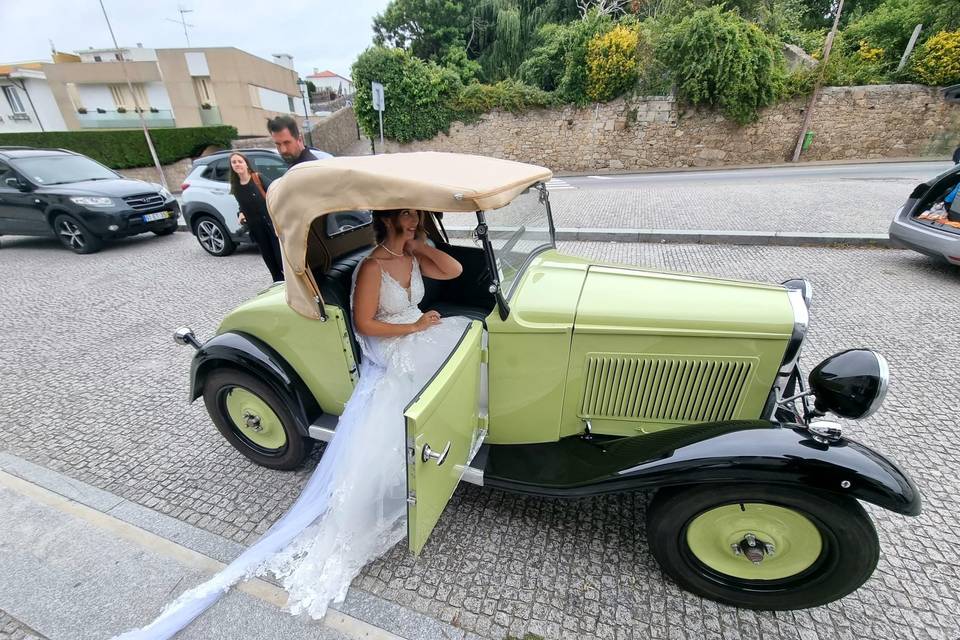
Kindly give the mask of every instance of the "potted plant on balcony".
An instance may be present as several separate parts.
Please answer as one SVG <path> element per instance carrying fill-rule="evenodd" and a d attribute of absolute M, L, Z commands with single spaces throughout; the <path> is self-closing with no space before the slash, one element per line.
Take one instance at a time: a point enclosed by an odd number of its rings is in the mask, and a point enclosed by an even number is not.
<path fill-rule="evenodd" d="M 210 110 L 212 107 L 211 103 L 205 102 L 201 104 L 201 108 L 205 110 Z"/>
<path fill-rule="evenodd" d="M 87 114 L 88 112 L 86 108 L 84 107 L 79 107 L 78 106 L 77 111 L 79 114 Z"/>
<path fill-rule="evenodd" d="M 149 109 L 151 113 L 159 113 L 159 109 L 155 107 L 150 107 L 150 109 Z"/>
<path fill-rule="evenodd" d="M 97 113 L 101 114 L 105 114 L 106 112 L 106 110 L 98 107 L 96 110 Z"/>
<path fill-rule="evenodd" d="M 116 112 L 122 114 L 126 113 L 127 111 L 127 109 L 126 108 L 121 106 L 122 107 L 117 107 Z"/>

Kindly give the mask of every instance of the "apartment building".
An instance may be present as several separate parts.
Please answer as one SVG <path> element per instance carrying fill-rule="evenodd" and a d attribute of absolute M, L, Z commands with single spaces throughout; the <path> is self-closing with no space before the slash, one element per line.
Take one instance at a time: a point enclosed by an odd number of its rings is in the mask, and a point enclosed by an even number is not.
<path fill-rule="evenodd" d="M 5 65 L 0 63 L 0 133 L 60 131 L 67 129 L 65 123 L 42 69 L 43 61 L 33 61 Z"/>
<path fill-rule="evenodd" d="M 301 91 L 291 56 L 277 53 L 271 62 L 232 47 L 151 49 L 138 44 L 135 48 L 81 50 L 71 59 L 40 65 L 67 130 L 126 128 L 139 127 L 138 106 L 151 127 L 192 127 L 223 124 L 235 126 L 241 136 L 263 136 L 267 119 L 280 114 L 303 114 Z"/>

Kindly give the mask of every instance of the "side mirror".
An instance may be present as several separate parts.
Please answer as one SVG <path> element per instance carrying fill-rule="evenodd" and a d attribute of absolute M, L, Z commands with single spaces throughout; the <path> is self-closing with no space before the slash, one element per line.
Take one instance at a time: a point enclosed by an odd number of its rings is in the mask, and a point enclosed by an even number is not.
<path fill-rule="evenodd" d="M 9 177 L 4 180 L 5 185 L 10 188 L 17 189 L 21 188 L 21 184 L 18 178 L 14 177 Z"/>
<path fill-rule="evenodd" d="M 17 177 L 7 177 L 4 181 L 7 186 L 11 188 L 16 189 L 22 192 L 28 192 L 32 190 L 32 185 L 24 181 Z"/>

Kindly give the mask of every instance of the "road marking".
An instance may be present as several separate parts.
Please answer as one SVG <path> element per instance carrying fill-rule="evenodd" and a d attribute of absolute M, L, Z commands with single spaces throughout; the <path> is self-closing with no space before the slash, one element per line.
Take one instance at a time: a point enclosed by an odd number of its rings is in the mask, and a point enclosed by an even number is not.
<path fill-rule="evenodd" d="M 153 553 L 171 558 L 183 565 L 213 574 L 226 566 L 217 560 L 68 498 L 4 471 L 0 471 L 0 486 L 6 487 L 39 503 L 84 521 L 108 533 L 138 545 Z M 330 608 L 321 623 L 356 640 L 403 640 L 402 637 Z M 288 596 L 284 590 L 266 581 L 257 578 L 237 584 L 235 588 L 280 609 L 285 606 Z"/>
<path fill-rule="evenodd" d="M 611 179 L 611 176 L 605 176 L 594 175 L 590 176 L 587 176 L 590 178 L 600 180 L 607 180 Z"/>
<path fill-rule="evenodd" d="M 565 190 L 576 189 L 576 187 L 570 184 L 566 181 L 562 179 L 558 178 L 554 178 L 547 182 L 547 187 L 549 191 Z"/>

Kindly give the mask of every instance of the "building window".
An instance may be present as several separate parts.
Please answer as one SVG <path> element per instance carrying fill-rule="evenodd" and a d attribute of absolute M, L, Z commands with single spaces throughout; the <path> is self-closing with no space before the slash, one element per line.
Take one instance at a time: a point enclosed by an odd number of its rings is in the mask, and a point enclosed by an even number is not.
<path fill-rule="evenodd" d="M 76 85 L 75 83 L 66 83 L 66 88 L 67 94 L 74 108 L 78 110 L 85 108 Z"/>
<path fill-rule="evenodd" d="M 288 107 L 290 112 L 293 113 L 296 111 L 293 97 L 288 96 Z"/>
<path fill-rule="evenodd" d="M 216 100 L 214 95 L 209 77 L 200 76 L 196 76 L 193 78 L 195 91 L 200 104 L 216 105 Z"/>
<path fill-rule="evenodd" d="M 133 109 L 138 105 L 142 109 L 149 109 L 149 103 L 143 84 L 133 84 L 133 95 L 131 95 L 128 85 L 124 84 L 112 84 L 110 87 L 111 95 L 114 101 L 116 108 Z"/>
<path fill-rule="evenodd" d="M 99 55 L 95 55 L 94 57 L 94 61 L 97 62 L 102 62 L 102 57 Z"/>
<path fill-rule="evenodd" d="M 9 104 L 11 109 L 14 114 L 26 114 L 26 111 L 15 87 L 10 85 L 6 85 L 2 87 L 7 101 Z"/>
<path fill-rule="evenodd" d="M 248 84 L 248 87 L 251 101 L 251 105 L 256 108 L 262 108 L 260 97 L 260 91 L 258 86 Z"/>

